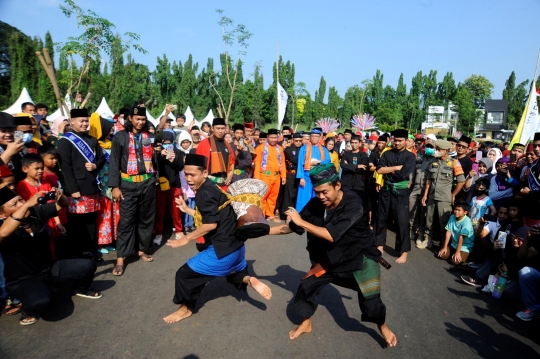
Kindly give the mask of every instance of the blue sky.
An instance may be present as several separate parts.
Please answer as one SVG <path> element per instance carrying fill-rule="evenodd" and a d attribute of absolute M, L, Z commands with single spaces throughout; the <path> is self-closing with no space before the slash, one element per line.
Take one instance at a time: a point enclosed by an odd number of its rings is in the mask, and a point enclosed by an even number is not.
<path fill-rule="evenodd" d="M 518 82 L 533 78 L 539 48 L 537 18 L 540 8 L 540 0 L 508 0 L 380 0 L 376 1 L 352 0 L 322 1 L 318 0 L 276 1 L 250 0 L 149 1 L 135 0 L 76 0 L 80 7 L 92 10 L 115 24 L 119 33 L 131 31 L 141 35 L 140 44 L 150 52 L 146 55 L 134 54 L 136 60 L 154 69 L 157 57 L 166 53 L 169 60 L 185 61 L 190 52 L 199 64 L 199 69 L 205 66 L 208 57 L 218 58 L 220 52 L 224 51 L 216 9 L 225 9 L 225 15 L 244 25 L 254 34 L 245 57 L 244 76 L 251 74 L 255 63 L 260 61 L 265 77 L 265 87 L 269 86 L 278 42 L 280 56 L 296 65 L 296 82 L 305 82 L 312 96 L 318 88 L 321 75 L 325 77 L 328 86 L 335 86 L 342 97 L 348 87 L 372 78 L 378 68 L 384 75 L 384 83 L 396 87 L 399 75 L 403 72 L 409 90 L 411 78 L 420 70 L 425 73 L 432 69 L 439 71 L 437 78 L 440 82 L 447 71 L 452 71 L 457 82 L 473 74 L 480 74 L 491 80 L 496 86 L 492 98 L 501 98 L 505 82 L 514 69 Z M 74 18 L 66 19 L 58 7 L 60 0 L 0 0 L 0 20 L 18 28 L 28 35 L 44 37 L 47 30 L 51 32 L 54 42 L 62 42 L 69 36 L 80 34 Z"/>

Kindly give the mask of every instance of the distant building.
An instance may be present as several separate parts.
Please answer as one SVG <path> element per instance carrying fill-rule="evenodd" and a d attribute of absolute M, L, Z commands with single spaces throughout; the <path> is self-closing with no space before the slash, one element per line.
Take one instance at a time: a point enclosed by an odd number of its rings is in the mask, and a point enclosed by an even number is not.
<path fill-rule="evenodd" d="M 476 129 L 477 137 L 480 137 L 488 139 L 505 141 L 511 137 L 513 131 L 507 130 L 508 100 L 504 99 L 499 100 L 485 100 L 485 122 L 478 124 Z"/>

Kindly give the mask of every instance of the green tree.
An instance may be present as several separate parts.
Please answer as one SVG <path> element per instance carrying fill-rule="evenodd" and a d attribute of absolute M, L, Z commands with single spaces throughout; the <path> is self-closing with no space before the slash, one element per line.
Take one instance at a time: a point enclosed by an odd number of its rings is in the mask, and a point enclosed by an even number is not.
<path fill-rule="evenodd" d="M 241 55 L 245 55 L 247 47 L 249 46 L 247 41 L 254 35 L 246 29 L 245 25 L 239 24 L 232 30 L 228 32 L 228 27 L 234 24 L 233 20 L 223 15 L 223 10 L 217 9 L 216 12 L 220 15 L 220 19 L 218 23 L 222 29 L 222 39 L 225 45 L 225 58 L 221 60 L 222 65 L 221 74 L 226 77 L 228 88 L 228 92 L 223 91 L 225 87 L 220 86 L 221 92 L 214 83 L 209 80 L 219 99 L 217 109 L 220 116 L 224 117 L 227 123 L 232 110 L 234 97 L 237 86 L 240 82 L 238 78 L 239 73 L 238 68 L 241 64 Z M 229 47 L 234 44 L 234 39 L 236 39 L 236 43 L 238 47 L 237 54 L 237 60 L 233 63 L 229 55 Z"/>
<path fill-rule="evenodd" d="M 349 127 L 350 119 L 355 115 L 361 112 L 361 108 L 363 97 L 364 90 L 357 85 L 348 88 L 345 94 L 343 102 L 343 106 L 341 108 L 341 112 L 339 117 L 341 121 L 341 127 L 345 128 Z"/>
<path fill-rule="evenodd" d="M 505 87 L 502 94 L 503 99 L 508 99 L 508 113 L 507 122 L 509 126 L 518 124 L 520 120 L 525 107 L 525 103 L 527 99 L 526 87 L 529 81 L 528 80 L 522 81 L 516 88 L 516 78 L 515 73 L 513 70 L 508 79 L 506 80 Z"/>
<path fill-rule="evenodd" d="M 444 77 L 442 82 L 438 84 L 436 97 L 437 103 L 447 107 L 449 102 L 453 101 L 456 94 L 457 88 L 455 82 L 453 78 L 453 73 L 448 71 Z"/>
<path fill-rule="evenodd" d="M 132 47 L 139 52 L 146 53 L 146 51 L 138 44 L 134 42 L 139 40 L 140 36 L 131 32 L 126 32 L 124 35 L 127 40 L 123 41 L 114 32 L 115 25 L 107 19 L 101 17 L 91 10 L 85 11 L 78 6 L 74 0 L 64 0 L 64 5 L 60 5 L 60 8 L 67 19 L 74 15 L 77 19 L 78 26 L 84 28 L 84 32 L 80 35 L 76 37 L 68 37 L 68 41 L 61 45 L 61 50 L 70 55 L 77 55 L 81 57 L 83 65 L 76 83 L 74 84 L 76 92 L 79 92 L 80 86 L 84 76 L 87 74 L 90 68 L 92 59 L 99 58 L 102 51 L 111 56 L 114 47 L 120 47 L 122 53 L 126 51 Z M 67 92 L 71 93 L 71 85 Z"/>
<path fill-rule="evenodd" d="M 493 91 L 494 85 L 485 77 L 481 75 L 477 75 L 473 74 L 464 81 L 464 86 L 468 87 L 473 97 L 475 105 L 477 109 L 485 109 L 485 100 L 490 99 Z"/>
<path fill-rule="evenodd" d="M 469 134 L 473 132 L 478 119 L 478 115 L 475 100 L 475 96 L 468 86 L 461 84 L 458 87 L 454 100 L 452 110 L 458 112 L 458 116 L 457 127 L 459 131 Z"/>
<path fill-rule="evenodd" d="M 325 108 L 324 99 L 326 92 L 326 82 L 323 76 L 321 76 L 320 84 L 319 86 L 319 90 L 315 92 L 315 97 L 313 105 L 313 112 L 314 120 L 312 121 L 315 121 L 324 117 L 325 117 Z"/>

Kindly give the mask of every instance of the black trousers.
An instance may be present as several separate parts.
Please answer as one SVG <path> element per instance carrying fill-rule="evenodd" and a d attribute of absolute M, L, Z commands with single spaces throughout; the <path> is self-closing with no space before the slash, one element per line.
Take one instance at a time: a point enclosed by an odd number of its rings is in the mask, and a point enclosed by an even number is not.
<path fill-rule="evenodd" d="M 339 286 L 357 291 L 359 304 L 362 315 L 361 319 L 362 321 L 375 323 L 381 325 L 385 323 L 386 312 L 386 308 L 379 295 L 365 299 L 357 283 L 352 274 L 348 272 L 342 273 L 336 273 L 328 272 L 319 277 L 313 275 L 302 281 L 297 290 L 294 301 L 295 308 L 298 314 L 304 319 L 311 318 L 314 314 L 318 306 L 317 296 L 325 286 L 331 283 Z"/>
<path fill-rule="evenodd" d="M 398 196 L 390 191 L 380 189 L 377 212 L 377 219 L 375 227 L 376 245 L 379 246 L 384 245 L 386 241 L 387 229 L 387 224 L 391 213 L 396 223 L 396 235 L 395 250 L 398 252 L 407 252 L 411 250 L 410 235 L 409 208 L 409 193 L 408 189 L 400 190 Z"/>
<path fill-rule="evenodd" d="M 186 262 L 177 272 L 175 280 L 175 294 L 173 300 L 174 304 L 182 304 L 192 310 L 194 308 L 202 290 L 208 282 L 216 278 L 215 276 L 211 276 L 198 273 L 192 270 Z M 234 285 L 239 290 L 244 290 L 248 287 L 243 282 L 243 278 L 249 275 L 248 266 L 247 266 L 241 271 L 226 276 L 227 282 Z"/>
<path fill-rule="evenodd" d="M 287 173 L 286 178 L 286 183 L 283 187 L 283 191 L 280 192 L 280 197 L 282 197 L 280 206 L 277 206 L 280 210 L 281 219 L 286 219 L 286 215 L 283 213 L 291 207 L 296 207 L 296 202 L 298 190 L 298 184 L 299 180 L 296 178 L 296 174 Z M 279 198 L 278 201 L 279 204 Z"/>
<path fill-rule="evenodd" d="M 154 226 L 156 207 L 156 200 L 155 177 L 140 183 L 133 183 L 125 181 L 121 181 L 120 189 L 124 198 L 120 203 L 120 218 L 117 231 L 117 257 L 127 257 L 135 254 L 139 251 L 146 252 L 150 250 L 152 239 L 152 233 Z"/>
<path fill-rule="evenodd" d="M 71 284 L 74 289 L 88 290 L 93 280 L 97 268 L 95 262 L 89 259 L 67 259 L 56 261 L 49 270 L 38 276 L 25 280 L 7 285 L 7 289 L 11 296 L 18 299 L 22 302 L 22 318 L 40 316 L 47 308 L 51 299 L 50 285 L 67 283 Z"/>
<path fill-rule="evenodd" d="M 97 239 L 96 237 L 97 233 L 96 228 L 97 212 L 88 213 L 78 214 L 68 213 L 68 218 L 69 234 L 75 244 L 77 255 L 79 255 L 83 252 L 89 252 L 96 256 L 97 252 Z"/>

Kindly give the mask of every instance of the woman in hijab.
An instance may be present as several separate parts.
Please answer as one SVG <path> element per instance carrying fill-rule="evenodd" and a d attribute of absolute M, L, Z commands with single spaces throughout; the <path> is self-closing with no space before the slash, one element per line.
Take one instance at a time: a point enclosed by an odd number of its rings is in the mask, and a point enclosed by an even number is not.
<path fill-rule="evenodd" d="M 47 143 L 52 145 L 55 147 L 58 140 L 62 137 L 65 132 L 68 132 L 69 128 L 69 123 L 67 117 L 63 116 L 58 116 L 53 122 L 52 127 L 51 125 L 50 132 L 51 132 L 47 139 Z"/>
<path fill-rule="evenodd" d="M 493 163 L 491 159 L 486 157 L 481 159 L 478 164 L 478 171 L 472 170 L 468 175 L 465 184 L 463 188 L 467 195 L 465 199 L 466 203 L 470 203 L 474 195 L 475 183 L 479 178 L 486 177 L 489 181 L 493 175 L 491 172 L 493 167 Z"/>
<path fill-rule="evenodd" d="M 492 164 L 495 164 L 499 159 L 503 157 L 502 154 L 501 150 L 497 148 L 493 148 L 488 152 L 487 157 L 492 160 Z M 497 173 L 497 172 L 494 165 L 492 167 L 491 174 L 494 175 Z"/>
<path fill-rule="evenodd" d="M 97 227 L 98 236 L 97 236 L 99 252 L 105 254 L 116 249 L 111 245 L 116 239 L 117 235 L 116 231 L 119 219 L 119 203 L 112 201 L 112 188 L 108 187 L 108 176 L 109 162 L 112 145 L 111 137 L 115 128 L 115 122 L 101 117 L 97 113 L 93 113 L 90 118 L 90 128 L 89 135 L 96 138 L 103 152 L 106 162 L 98 173 L 98 178 L 101 190 L 100 203 L 101 208 L 98 214 L 96 223 Z"/>

